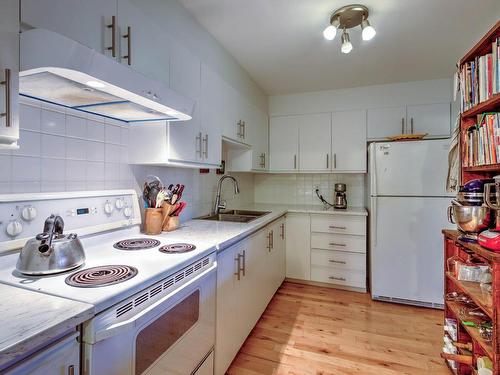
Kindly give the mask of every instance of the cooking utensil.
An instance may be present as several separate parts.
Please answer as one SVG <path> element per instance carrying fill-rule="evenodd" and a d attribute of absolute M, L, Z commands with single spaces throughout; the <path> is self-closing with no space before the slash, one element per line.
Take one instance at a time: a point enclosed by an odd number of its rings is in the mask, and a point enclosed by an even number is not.
<path fill-rule="evenodd" d="M 85 262 L 85 254 L 81 242 L 74 233 L 67 235 L 63 235 L 64 221 L 60 216 L 52 215 L 45 220 L 43 231 L 34 238 L 28 240 L 21 251 L 16 265 L 16 269 L 23 274 L 34 275 L 44 275 L 62 272 L 70 270 L 80 266 Z"/>
<path fill-rule="evenodd" d="M 171 216 L 179 216 L 182 211 L 187 205 L 187 203 L 185 202 L 180 202 L 177 208 L 172 212 Z"/>

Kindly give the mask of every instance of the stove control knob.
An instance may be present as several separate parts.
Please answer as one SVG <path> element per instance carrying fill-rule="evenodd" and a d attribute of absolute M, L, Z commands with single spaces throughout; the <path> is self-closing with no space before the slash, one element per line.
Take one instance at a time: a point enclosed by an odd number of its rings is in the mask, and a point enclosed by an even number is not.
<path fill-rule="evenodd" d="M 129 207 L 125 207 L 123 211 L 124 215 L 126 218 L 130 218 L 132 214 L 132 209 Z"/>
<path fill-rule="evenodd" d="M 108 215 L 110 215 L 113 211 L 113 206 L 109 201 L 106 201 L 105 205 L 104 203 L 104 212 Z"/>
<path fill-rule="evenodd" d="M 19 235 L 22 232 L 23 228 L 22 223 L 17 220 L 12 220 L 7 224 L 6 231 L 7 235 L 8 235 L 11 237 L 15 237 Z"/>
<path fill-rule="evenodd" d="M 27 206 L 23 208 L 21 215 L 24 220 L 29 222 L 35 219 L 37 215 L 37 211 L 35 207 L 31 206 Z"/>
<path fill-rule="evenodd" d="M 115 201 L 115 205 L 116 209 L 121 210 L 123 208 L 124 204 L 123 198 L 119 198 Z"/>

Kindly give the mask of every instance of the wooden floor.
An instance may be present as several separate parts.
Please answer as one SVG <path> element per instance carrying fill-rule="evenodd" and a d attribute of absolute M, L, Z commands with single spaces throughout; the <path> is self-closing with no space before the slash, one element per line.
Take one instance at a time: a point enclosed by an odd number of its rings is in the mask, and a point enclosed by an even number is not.
<path fill-rule="evenodd" d="M 285 282 L 276 294 L 256 326 L 244 344 L 227 373 L 231 375 L 261 375 L 280 374 L 295 375 L 360 374 L 364 375 L 377 374 L 424 374 L 429 375 L 450 374 L 439 355 L 442 345 L 443 311 L 372 301 L 369 295 L 326 288 Z"/>

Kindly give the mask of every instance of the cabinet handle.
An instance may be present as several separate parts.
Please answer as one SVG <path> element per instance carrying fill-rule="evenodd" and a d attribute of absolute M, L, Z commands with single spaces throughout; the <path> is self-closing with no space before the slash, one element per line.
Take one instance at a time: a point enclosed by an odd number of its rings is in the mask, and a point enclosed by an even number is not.
<path fill-rule="evenodd" d="M 112 54 L 112 57 L 116 57 L 116 16 L 112 16 L 111 24 L 109 24 L 108 23 L 107 28 L 110 28 L 112 33 L 112 39 L 111 46 L 106 48 L 109 52 L 110 50 Z"/>
<path fill-rule="evenodd" d="M 197 146 L 196 150 L 196 154 L 198 154 L 201 159 L 202 155 L 202 134 L 200 131 L 199 134 L 195 138 Z M 199 145 L 199 149 L 198 147 Z"/>
<path fill-rule="evenodd" d="M 265 160 L 265 153 L 262 153 L 260 156 L 260 166 L 261 168 L 265 168 L 266 161 Z"/>
<path fill-rule="evenodd" d="M 405 123 L 404 125 L 405 120 L 403 116 L 402 121 L 401 134 L 405 134 Z"/>
<path fill-rule="evenodd" d="M 337 246 L 344 247 L 347 245 L 345 244 L 333 243 L 329 243 L 330 246 Z"/>
<path fill-rule="evenodd" d="M 75 375 L 75 370 L 74 365 L 70 365 L 68 368 L 68 375 Z"/>
<path fill-rule="evenodd" d="M 1 113 L 0 112 L 0 117 L 5 117 L 6 121 L 6 127 L 10 127 L 11 125 L 11 70 L 7 68 L 4 72 L 5 77 L 3 82 L 1 80 L 0 84 L 5 86 L 5 112 Z"/>
<path fill-rule="evenodd" d="M 329 169 L 329 155 L 327 152 L 326 157 L 326 169 Z"/>
<path fill-rule="evenodd" d="M 237 271 L 233 274 L 238 277 L 237 278 L 238 282 L 241 278 L 240 274 L 241 268 L 241 256 L 239 253 L 234 259 L 237 263 Z"/>
<path fill-rule="evenodd" d="M 332 225 L 328 227 L 331 229 L 338 229 L 344 230 L 348 229 L 344 226 L 334 226 Z"/>
<path fill-rule="evenodd" d="M 346 261 L 339 261 L 332 259 L 330 259 L 329 262 L 333 263 L 342 264 L 346 264 Z"/>
<path fill-rule="evenodd" d="M 298 156 L 294 155 L 294 169 L 297 169 L 297 157 Z"/>
<path fill-rule="evenodd" d="M 204 157 L 207 158 L 208 158 L 208 134 L 206 134 L 203 140 L 203 141 L 205 144 L 205 151 L 202 153 L 204 153 Z"/>
<path fill-rule="evenodd" d="M 271 249 L 274 249 L 274 232 L 272 229 L 270 234 L 271 244 Z"/>
<path fill-rule="evenodd" d="M 238 128 L 237 137 L 242 138 L 243 136 L 242 127 L 243 123 L 242 120 L 239 120 L 237 123 Z"/>
<path fill-rule="evenodd" d="M 329 279 L 333 280 L 344 281 L 345 283 L 346 279 L 342 277 L 338 277 L 330 276 Z"/>
<path fill-rule="evenodd" d="M 247 251 L 243 250 L 242 257 L 243 261 L 243 265 L 242 272 L 243 276 L 245 276 L 246 270 L 246 252 Z"/>
<path fill-rule="evenodd" d="M 284 239 L 285 233 L 285 224 L 283 223 L 279 226 L 281 227 L 281 231 L 280 235 L 281 239 Z"/>
<path fill-rule="evenodd" d="M 243 128 L 242 134 L 242 138 L 245 139 L 246 127 L 246 123 L 244 120 L 242 123 L 242 130 Z"/>
<path fill-rule="evenodd" d="M 413 116 L 410 120 L 411 128 L 411 134 L 415 133 L 414 132 L 414 123 Z"/>
<path fill-rule="evenodd" d="M 333 168 L 336 169 L 337 167 L 337 162 L 336 153 L 334 153 L 333 156 Z"/>
<path fill-rule="evenodd" d="M 127 59 L 127 64 L 130 65 L 131 65 L 131 26 L 128 26 L 127 29 L 127 34 L 123 35 L 123 38 L 127 39 L 127 55 L 123 56 L 124 59 Z"/>

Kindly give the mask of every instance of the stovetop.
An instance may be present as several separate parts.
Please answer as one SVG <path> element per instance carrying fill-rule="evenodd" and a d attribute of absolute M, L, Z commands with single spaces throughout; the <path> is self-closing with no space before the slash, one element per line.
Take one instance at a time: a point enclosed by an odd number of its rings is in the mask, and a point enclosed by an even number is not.
<path fill-rule="evenodd" d="M 32 290 L 92 304 L 96 307 L 96 312 L 102 311 L 158 281 L 195 262 L 201 258 L 215 251 L 213 244 L 200 242 L 191 244 L 192 251 L 167 253 L 160 251 L 161 246 L 183 243 L 183 239 L 174 232 L 167 233 L 157 236 L 147 236 L 139 232 L 139 225 L 128 228 L 81 238 L 86 256 L 85 264 L 75 270 L 59 274 L 41 277 L 34 277 L 21 274 L 15 270 L 18 253 L 0 256 L 0 282 Z M 76 287 L 68 284 L 66 280 L 76 273 L 91 268 L 105 266 L 131 267 L 132 271 L 121 269 L 115 272 L 130 272 L 134 275 L 126 280 L 99 287 Z M 119 241 L 140 238 L 146 238 L 149 245 L 157 245 L 146 249 L 127 251 L 115 248 L 115 244 Z M 86 278 L 96 278 L 105 276 L 98 273 Z"/>

